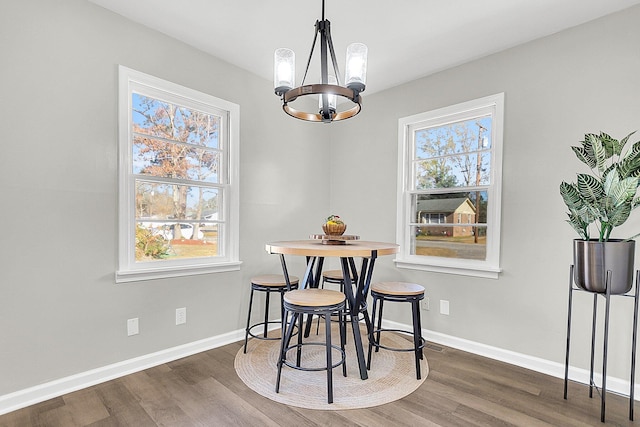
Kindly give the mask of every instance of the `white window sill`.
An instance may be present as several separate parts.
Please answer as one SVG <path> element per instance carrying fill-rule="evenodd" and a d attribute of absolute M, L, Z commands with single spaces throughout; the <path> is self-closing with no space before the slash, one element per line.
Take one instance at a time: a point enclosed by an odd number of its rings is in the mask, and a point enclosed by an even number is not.
<path fill-rule="evenodd" d="M 498 279 L 502 269 L 486 265 L 482 266 L 464 265 L 460 264 L 454 265 L 439 265 L 420 263 L 412 261 L 396 259 L 394 262 L 397 268 L 434 272 L 483 278 Z"/>
<path fill-rule="evenodd" d="M 179 267 L 155 268 L 117 271 L 115 277 L 116 283 L 123 283 L 156 279 L 188 276 L 232 271 L 236 271 L 240 270 L 241 261 L 234 261 L 232 262 L 218 263 L 214 265 L 202 265 Z"/>

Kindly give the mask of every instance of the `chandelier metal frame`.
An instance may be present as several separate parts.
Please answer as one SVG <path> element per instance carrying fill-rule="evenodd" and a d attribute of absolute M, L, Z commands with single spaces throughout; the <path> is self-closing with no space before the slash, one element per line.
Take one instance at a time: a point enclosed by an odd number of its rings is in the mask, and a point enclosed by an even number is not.
<path fill-rule="evenodd" d="M 283 110 L 290 116 L 306 121 L 326 123 L 343 120 L 353 117 L 361 111 L 362 98 L 359 94 L 365 90 L 365 84 L 361 82 L 352 82 L 345 87 L 340 85 L 341 79 L 331 36 L 330 21 L 325 18 L 325 1 L 322 0 L 322 20 L 316 20 L 314 38 L 307 62 L 304 76 L 301 85 L 293 88 L 283 87 L 275 87 L 275 93 L 282 98 Z M 321 83 L 304 85 L 308 73 L 319 34 L 320 38 Z M 292 107 L 290 103 L 301 97 L 310 95 L 321 95 L 321 106 L 318 113 L 301 111 Z M 331 108 L 328 96 L 339 96 L 348 100 L 353 103 L 352 107 L 344 111 L 337 111 L 337 108 Z M 327 52 L 329 53 L 337 82 L 337 84 L 330 84 L 329 81 Z"/>

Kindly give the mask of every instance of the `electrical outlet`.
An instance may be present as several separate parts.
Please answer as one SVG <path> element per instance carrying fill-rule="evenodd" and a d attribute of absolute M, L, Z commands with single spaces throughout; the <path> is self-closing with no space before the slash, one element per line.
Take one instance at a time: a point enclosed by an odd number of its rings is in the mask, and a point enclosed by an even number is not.
<path fill-rule="evenodd" d="M 447 300 L 440 300 L 440 314 L 447 315 L 449 315 L 449 301 Z"/>
<path fill-rule="evenodd" d="M 127 319 L 127 332 L 128 336 L 136 335 L 139 334 L 139 319 L 137 318 Z"/>
<path fill-rule="evenodd" d="M 176 325 L 185 324 L 187 320 L 186 317 L 186 308 L 177 308 L 176 311 L 175 315 L 175 319 Z"/>
<path fill-rule="evenodd" d="M 420 305 L 421 309 L 425 311 L 429 311 L 430 309 L 430 302 L 429 297 L 425 297 L 424 299 L 420 301 Z"/>

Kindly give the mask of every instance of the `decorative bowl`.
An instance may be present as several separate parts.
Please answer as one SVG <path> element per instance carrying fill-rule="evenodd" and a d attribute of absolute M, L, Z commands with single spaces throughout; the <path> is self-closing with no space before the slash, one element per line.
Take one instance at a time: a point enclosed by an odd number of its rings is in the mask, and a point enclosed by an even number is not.
<path fill-rule="evenodd" d="M 346 224 L 342 223 L 325 223 L 321 226 L 325 234 L 331 236 L 338 236 L 343 235 L 346 230 Z"/>

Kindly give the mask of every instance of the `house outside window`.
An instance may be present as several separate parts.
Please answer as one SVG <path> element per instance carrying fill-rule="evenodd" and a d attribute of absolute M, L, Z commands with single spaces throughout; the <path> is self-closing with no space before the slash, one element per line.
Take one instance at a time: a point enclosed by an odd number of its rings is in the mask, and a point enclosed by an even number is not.
<path fill-rule="evenodd" d="M 396 261 L 397 267 L 485 277 L 497 278 L 499 274 L 502 148 L 504 93 L 483 98 L 399 119 L 398 210 L 397 239 L 401 249 Z M 433 217 L 443 218 L 442 222 L 431 221 Z"/>
<path fill-rule="evenodd" d="M 234 270 L 239 269 L 238 240 L 238 155 L 239 108 L 236 104 L 120 66 L 119 73 L 119 262 L 116 281 L 121 282 Z"/>

